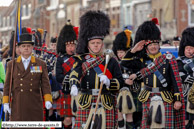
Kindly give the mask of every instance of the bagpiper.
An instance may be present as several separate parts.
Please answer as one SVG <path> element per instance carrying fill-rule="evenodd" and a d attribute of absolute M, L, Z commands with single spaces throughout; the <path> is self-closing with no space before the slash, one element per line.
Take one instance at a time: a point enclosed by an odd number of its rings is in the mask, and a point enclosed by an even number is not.
<path fill-rule="evenodd" d="M 75 69 L 71 72 L 70 77 L 71 95 L 74 96 L 78 95 L 78 88 L 80 92 L 80 95 L 78 99 L 78 103 L 79 107 L 76 116 L 75 126 L 74 129 L 90 129 L 91 127 L 95 127 L 99 129 L 116 129 L 117 117 L 117 111 L 115 111 L 115 96 L 123 82 L 122 75 L 119 65 L 116 59 L 111 57 L 108 64 L 107 64 L 105 56 L 103 50 L 104 45 L 103 40 L 108 33 L 109 35 L 110 22 L 109 17 L 101 11 L 89 11 L 81 16 L 80 21 L 80 28 L 78 44 L 76 53 L 80 55 L 74 56 L 77 58 L 76 63 Z M 101 83 L 103 84 L 102 93 L 101 91 L 100 101 L 96 106 L 97 98 L 100 91 L 100 87 Z M 94 116 L 95 110 L 96 107 L 96 114 Z M 104 67 L 107 66 L 107 69 Z M 95 119 L 92 118 L 95 116 Z"/>
<path fill-rule="evenodd" d="M 60 115 L 63 122 L 64 126 L 65 129 L 71 129 L 72 127 L 72 118 L 73 116 L 71 108 L 71 97 L 70 92 L 69 77 L 74 65 L 75 61 L 75 60 L 72 56 L 75 54 L 77 43 L 76 31 L 74 30 L 78 29 L 77 27 L 73 27 L 70 22 L 70 20 L 68 20 L 68 21 L 64 27 L 61 30 L 60 34 L 58 38 L 57 45 L 57 52 L 59 55 L 57 59 L 56 66 L 56 78 L 57 80 L 62 86 L 61 90 L 59 90 L 60 92 L 60 99 L 57 100 L 53 107 L 57 108 L 55 109 L 60 109 Z"/>
<path fill-rule="evenodd" d="M 139 127 L 141 123 L 142 113 L 142 106 L 141 102 L 137 98 L 140 91 L 141 85 L 141 81 L 137 82 L 136 80 L 133 84 L 129 85 L 125 83 L 121 87 L 120 92 L 117 99 L 118 111 L 118 123 L 119 129 L 123 129 L 124 128 L 124 124 L 126 124 L 126 129 L 131 129 Z M 130 74 L 135 73 L 138 71 L 134 66 L 133 63 L 134 57 L 132 58 L 123 58 L 128 50 L 132 47 L 133 43 L 132 36 L 131 38 L 132 31 L 125 29 L 125 30 L 121 32 L 118 34 L 113 42 L 113 49 L 114 53 L 118 58 L 119 62 L 121 62 L 125 63 L 125 67 L 121 65 L 120 64 L 122 71 L 123 79 L 125 80 L 130 77 L 129 76 Z M 124 121 L 123 114 L 125 114 L 126 118 L 126 122 Z"/>
<path fill-rule="evenodd" d="M 141 126 L 142 129 L 152 128 L 157 129 L 155 128 L 178 129 L 184 129 L 185 127 L 184 121 L 185 117 L 185 108 L 181 84 L 181 79 L 179 75 L 178 66 L 175 57 L 171 53 L 161 54 L 160 49 L 161 34 L 158 24 L 156 19 L 153 21 L 146 21 L 142 24 L 141 24 L 137 30 L 134 43 L 136 45 L 126 54 L 125 58 L 130 58 L 135 55 L 140 58 L 133 62 L 140 70 L 135 74 L 130 75 L 128 82 L 132 81 L 136 79 L 143 79 L 144 86 L 140 93 L 138 97 L 139 101 L 142 102 L 143 114 Z"/>
<path fill-rule="evenodd" d="M 188 100 L 188 94 L 190 91 L 193 92 L 193 90 L 191 90 L 191 88 L 194 83 L 194 42 L 193 44 L 194 36 L 194 29 L 193 27 L 191 28 L 187 28 L 183 31 L 178 54 L 179 56 L 177 59 L 179 71 L 180 77 L 181 75 L 182 83 L 183 93 L 186 107 L 185 121 L 186 129 L 189 129 L 194 128 L 193 123 L 194 125 L 194 104 L 189 101 Z"/>

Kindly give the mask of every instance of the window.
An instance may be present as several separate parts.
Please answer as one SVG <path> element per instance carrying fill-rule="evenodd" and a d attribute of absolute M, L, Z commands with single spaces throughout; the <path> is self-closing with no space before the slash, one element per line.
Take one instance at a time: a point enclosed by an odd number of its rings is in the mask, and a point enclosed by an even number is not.
<path fill-rule="evenodd" d="M 31 4 L 28 4 L 28 15 L 31 16 Z"/>
<path fill-rule="evenodd" d="M 120 14 L 117 14 L 117 28 L 121 27 L 120 26 Z"/>
<path fill-rule="evenodd" d="M 25 13 L 27 17 L 29 14 L 28 6 L 26 6 L 25 12 L 27 13 Z"/>
<path fill-rule="evenodd" d="M 10 17 L 8 15 L 7 20 L 7 25 L 9 28 L 10 24 Z"/>
<path fill-rule="evenodd" d="M 22 14 L 22 16 L 26 16 L 26 5 L 23 5 Z"/>
<path fill-rule="evenodd" d="M 12 16 L 11 21 L 11 26 L 15 26 L 14 25 L 15 18 L 14 20 L 15 17 Z"/>
<path fill-rule="evenodd" d="M 190 20 L 191 24 L 194 24 L 194 4 L 191 4 L 193 5 L 189 5 L 191 6 L 190 11 Z"/>
<path fill-rule="evenodd" d="M 164 10 L 160 9 L 160 14 L 159 19 L 160 21 L 159 22 L 162 27 L 163 22 L 163 18 L 162 20 L 163 16 L 163 11 Z"/>
<path fill-rule="evenodd" d="M 52 32 L 55 32 L 56 27 L 55 24 L 56 23 L 52 23 Z"/>
<path fill-rule="evenodd" d="M 4 16 L 3 21 L 3 27 L 5 27 L 6 22 L 6 18 Z"/>

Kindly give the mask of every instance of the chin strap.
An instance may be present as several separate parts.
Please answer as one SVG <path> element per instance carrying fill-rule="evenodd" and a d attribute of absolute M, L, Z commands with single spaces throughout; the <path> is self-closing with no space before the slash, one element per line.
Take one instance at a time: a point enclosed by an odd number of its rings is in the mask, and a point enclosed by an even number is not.
<path fill-rule="evenodd" d="M 90 54 L 99 55 L 100 55 L 102 48 L 103 45 L 102 44 L 100 50 L 96 53 L 91 50 L 89 46 L 88 48 L 92 53 Z"/>

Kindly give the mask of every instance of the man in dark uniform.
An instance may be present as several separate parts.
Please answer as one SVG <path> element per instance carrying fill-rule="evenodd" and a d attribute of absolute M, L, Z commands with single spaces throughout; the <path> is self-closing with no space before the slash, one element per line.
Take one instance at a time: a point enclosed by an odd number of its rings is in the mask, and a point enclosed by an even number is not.
<path fill-rule="evenodd" d="M 57 83 L 56 78 L 55 70 L 54 69 L 58 55 L 56 53 L 56 48 L 57 37 L 53 38 L 54 37 L 51 37 L 51 41 L 50 44 L 53 44 L 51 45 L 56 47 L 52 47 L 51 48 L 50 50 L 44 49 L 45 54 L 43 56 L 43 60 L 46 62 L 47 66 L 48 74 L 51 87 L 51 92 L 53 101 L 53 105 L 52 109 L 49 110 L 49 114 L 48 111 L 46 111 L 46 117 L 47 117 L 46 120 L 54 121 L 59 120 L 60 122 L 60 116 L 57 116 L 56 113 L 56 109 L 55 111 L 56 107 L 55 105 L 56 99 L 60 98 L 59 97 L 59 92 L 57 91 L 61 89 L 61 88 L 60 84 Z M 47 114 L 48 113 L 48 116 Z"/>
<path fill-rule="evenodd" d="M 71 91 L 71 95 L 75 96 L 78 95 L 78 87 L 81 91 L 78 101 L 79 108 L 78 108 L 75 125 L 75 129 L 90 128 L 92 117 L 97 99 L 100 86 L 100 82 L 104 84 L 103 87 L 94 122 L 94 126 L 100 129 L 116 129 L 117 117 L 117 112 L 115 112 L 115 94 L 119 89 L 123 81 L 121 71 L 118 63 L 115 58 L 110 58 L 105 74 L 103 73 L 105 66 L 105 57 L 103 53 L 103 47 L 104 45 L 103 40 L 106 35 L 109 34 L 110 22 L 109 17 L 100 11 L 87 11 L 80 19 L 80 26 L 79 41 L 77 49 L 77 53 L 81 55 L 76 56 L 77 60 L 75 69 L 71 72 L 70 77 Z"/>
<path fill-rule="evenodd" d="M 69 76 L 74 64 L 75 60 L 72 56 L 75 52 L 77 43 L 76 32 L 75 34 L 74 28 L 71 24 L 69 20 L 67 23 L 62 29 L 59 36 L 57 44 L 57 52 L 59 55 L 58 59 L 57 57 L 56 68 L 56 78 L 58 82 L 62 85 L 62 90 L 60 90 L 60 95 L 61 93 L 60 100 L 59 98 L 55 104 L 54 104 L 57 109 L 60 109 L 60 116 L 65 119 L 63 120 L 64 128 L 67 129 L 71 129 L 72 123 L 72 118 L 73 116 L 71 108 L 71 99 L 69 81 Z"/>
<path fill-rule="evenodd" d="M 31 55 L 32 54 L 33 46 L 34 43 L 32 39 L 32 35 L 30 34 L 25 33 L 20 35 L 20 42 L 18 42 L 19 49 L 21 53 L 21 56 L 20 56 L 16 59 L 8 62 L 6 74 L 6 77 L 4 89 L 4 94 L 3 98 L 4 110 L 5 113 L 11 113 L 11 121 L 43 121 L 43 100 L 42 96 L 44 96 L 45 104 L 46 108 L 49 109 L 52 107 L 52 103 L 51 105 L 52 100 L 50 86 L 48 76 L 47 68 L 45 63 L 41 60 Z M 11 73 L 12 61 L 14 61 L 14 68 L 13 75 L 11 78 Z M 9 107 L 9 95 L 12 94 L 11 109 Z M 9 93 L 10 87 L 10 79 L 12 79 L 13 77 L 13 85 L 11 85 L 11 93 Z"/>
<path fill-rule="evenodd" d="M 186 129 L 194 128 L 193 123 L 194 125 L 194 108 L 193 108 L 189 105 L 193 104 L 189 102 L 188 99 L 188 92 L 189 92 L 191 88 L 194 83 L 194 41 L 193 43 L 194 37 L 194 28 L 187 28 L 183 31 L 182 36 L 182 38 L 180 43 L 179 52 L 179 56 L 177 60 L 179 69 L 179 73 L 181 77 L 182 81 L 183 92 L 186 108 L 185 121 Z M 191 91 L 192 93 L 192 90 Z"/>
<path fill-rule="evenodd" d="M 135 46 L 126 54 L 125 58 L 132 58 L 136 53 L 138 57 L 143 59 L 142 60 L 138 59 L 133 63 L 137 65 L 136 66 L 140 71 L 135 74 L 130 75 L 129 79 L 126 79 L 128 83 L 133 82 L 134 79 L 142 79 L 143 77 L 144 87 L 139 94 L 138 98 L 142 103 L 143 110 L 143 114 L 141 128 L 143 129 L 152 128 L 181 129 L 185 129 L 184 118 L 184 101 L 182 92 L 181 81 L 178 70 L 178 66 L 175 58 L 172 54 L 168 53 L 162 55 L 159 51 L 160 47 L 159 43 L 161 38 L 160 37 L 161 33 L 158 27 L 153 21 L 147 21 L 140 25 L 136 33 L 135 42 Z"/>
<path fill-rule="evenodd" d="M 137 98 L 139 94 L 141 86 L 141 81 L 137 82 L 137 81 L 132 84 L 134 85 L 123 84 L 122 89 L 121 87 L 120 92 L 117 100 L 118 108 L 119 108 L 118 113 L 118 121 L 119 129 L 123 129 L 124 127 L 124 123 L 126 123 L 126 129 L 133 129 L 134 127 L 136 128 L 141 125 L 142 110 L 142 106 L 141 102 L 139 102 L 138 98 Z M 119 61 L 125 62 L 125 66 L 128 66 L 126 67 L 122 67 L 124 66 L 120 65 L 122 70 L 124 80 L 130 77 L 128 76 L 133 73 L 135 73 L 138 71 L 134 68 L 133 67 L 133 58 L 123 58 L 128 50 L 132 47 L 133 42 L 131 36 L 132 32 L 130 30 L 126 29 L 125 30 L 121 32 L 118 34 L 113 42 L 113 49 L 114 53 L 118 58 Z M 124 122 L 123 114 L 126 114 L 126 122 Z"/>

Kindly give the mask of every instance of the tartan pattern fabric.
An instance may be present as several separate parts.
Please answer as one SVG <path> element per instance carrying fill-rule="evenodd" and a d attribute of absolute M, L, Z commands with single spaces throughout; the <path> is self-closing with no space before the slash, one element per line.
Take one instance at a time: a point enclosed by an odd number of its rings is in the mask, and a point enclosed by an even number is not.
<path fill-rule="evenodd" d="M 166 57 L 165 54 L 161 55 L 160 57 L 156 58 L 156 60 L 154 62 L 155 66 L 150 68 L 147 67 L 140 70 L 140 72 L 142 75 L 142 77 L 145 77 L 153 73 L 159 69 L 166 61 Z"/>
<path fill-rule="evenodd" d="M 139 101 L 138 96 L 140 92 L 131 92 L 132 94 L 134 103 L 136 108 L 136 112 L 141 112 L 142 110 L 142 103 Z"/>
<path fill-rule="evenodd" d="M 173 104 L 170 104 L 164 101 L 163 101 L 165 109 L 165 129 L 183 129 L 181 128 L 175 124 L 174 113 Z M 141 129 L 149 129 L 150 127 L 151 126 L 147 125 L 147 119 L 150 105 L 151 101 L 150 99 L 152 99 L 150 98 L 157 94 L 158 95 L 160 96 L 160 93 L 151 93 L 148 99 L 149 100 L 142 104 L 143 106 L 143 114 L 141 126 Z"/>
<path fill-rule="evenodd" d="M 173 54 L 171 59 L 169 59 L 169 62 L 172 68 L 174 75 L 175 81 L 176 79 L 177 86 L 179 90 L 181 99 L 182 106 L 180 110 L 174 110 L 174 114 L 176 117 L 175 124 L 177 127 L 177 129 L 185 129 L 185 107 L 184 98 L 182 92 L 182 84 L 180 76 L 179 75 L 178 66 L 175 56 L 174 58 Z M 152 69 L 145 68 L 140 71 L 143 76 L 144 77 L 149 75 L 153 73 L 161 67 L 166 60 L 166 56 L 164 53 L 163 55 L 157 58 L 154 63 L 155 63 L 155 67 L 150 68 Z"/>
<path fill-rule="evenodd" d="M 91 107 L 87 108 L 88 109 L 83 110 L 79 107 L 78 111 L 77 111 L 75 124 L 74 129 L 83 129 L 82 126 L 82 124 L 86 124 L 87 120 L 89 116 L 90 110 Z M 115 112 L 115 108 L 111 109 L 113 110 L 106 110 L 105 108 L 106 122 L 106 129 L 114 129 L 118 128 L 116 126 L 116 122 L 118 118 L 117 116 L 117 112 Z M 92 96 L 92 103 L 95 103 L 97 99 L 97 96 Z"/>
<path fill-rule="evenodd" d="M 177 129 L 185 129 L 185 106 L 183 94 L 182 89 L 182 84 L 181 79 L 179 75 L 178 65 L 175 57 L 173 56 L 171 60 L 170 61 L 171 66 L 173 70 L 175 79 L 176 80 L 179 91 L 181 93 L 180 95 L 181 99 L 182 107 L 181 109 L 177 111 L 177 110 L 174 111 L 175 113 L 176 118 L 175 123 L 176 126 L 177 124 Z"/>
<path fill-rule="evenodd" d="M 91 62 L 87 62 L 87 61 L 82 64 L 82 68 L 83 74 L 82 76 L 85 76 L 86 72 L 92 68 L 96 67 L 97 66 L 103 62 L 105 58 L 104 55 L 102 55 L 95 58 L 97 59 Z"/>
<path fill-rule="evenodd" d="M 64 94 L 60 89 L 59 93 L 60 91 L 60 96 L 57 100 L 53 100 L 52 109 L 54 109 L 58 110 L 62 108 L 63 106 L 64 108 L 63 103 L 60 102 L 65 100 L 62 98 L 64 98 Z"/>
<path fill-rule="evenodd" d="M 63 117 L 70 117 L 74 115 L 72 115 L 71 106 L 71 95 L 67 94 L 64 94 L 61 90 L 60 93 L 60 98 L 56 100 L 53 100 L 52 110 L 53 109 L 60 110 L 60 116 Z"/>
<path fill-rule="evenodd" d="M 69 61 L 67 61 L 62 64 L 64 76 L 65 74 L 66 76 L 66 72 L 67 74 L 71 69 L 72 68 L 75 61 L 73 57 L 71 57 L 67 60 Z"/>
<path fill-rule="evenodd" d="M 69 94 L 64 94 L 64 98 L 62 98 L 63 102 L 62 100 L 61 102 L 63 106 L 60 111 L 60 116 L 65 117 L 72 117 L 73 116 L 71 108 L 71 95 Z"/>

